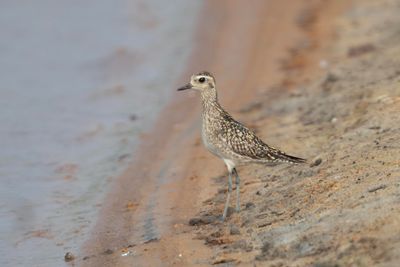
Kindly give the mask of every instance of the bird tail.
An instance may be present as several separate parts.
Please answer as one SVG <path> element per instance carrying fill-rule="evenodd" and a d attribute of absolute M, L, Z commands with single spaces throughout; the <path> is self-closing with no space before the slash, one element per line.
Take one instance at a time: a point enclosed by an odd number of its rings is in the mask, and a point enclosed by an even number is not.
<path fill-rule="evenodd" d="M 308 160 L 298 157 L 289 155 L 278 149 L 271 147 L 268 146 L 268 157 L 271 161 L 276 163 L 283 162 L 297 164 L 306 163 L 307 161 Z"/>
<path fill-rule="evenodd" d="M 307 160 L 302 158 L 289 155 L 285 154 L 284 153 L 283 159 L 284 157 L 284 160 L 288 162 L 297 164 L 306 163 L 307 161 Z"/>
<path fill-rule="evenodd" d="M 307 161 L 308 160 L 298 157 L 289 155 L 281 151 L 277 150 L 275 155 L 276 161 L 280 162 L 284 162 L 296 164 L 306 163 Z"/>

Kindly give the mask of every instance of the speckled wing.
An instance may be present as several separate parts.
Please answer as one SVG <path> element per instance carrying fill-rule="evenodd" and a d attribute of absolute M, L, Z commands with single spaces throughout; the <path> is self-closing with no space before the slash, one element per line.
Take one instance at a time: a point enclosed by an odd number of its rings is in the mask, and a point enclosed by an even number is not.
<path fill-rule="evenodd" d="M 225 115 L 230 117 L 225 119 L 222 123 L 222 130 L 220 133 L 220 138 L 224 139 L 230 150 L 239 156 L 247 158 L 250 160 L 253 160 L 263 162 L 284 162 L 301 163 L 306 161 L 300 158 L 288 155 L 281 151 L 265 144 L 261 139 L 256 136 L 254 132 L 235 120 L 227 114 Z"/>

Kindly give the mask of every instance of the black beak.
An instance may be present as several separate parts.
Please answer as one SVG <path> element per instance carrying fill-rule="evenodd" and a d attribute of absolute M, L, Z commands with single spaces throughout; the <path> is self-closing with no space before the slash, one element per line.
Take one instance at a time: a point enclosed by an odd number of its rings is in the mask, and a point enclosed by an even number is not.
<path fill-rule="evenodd" d="M 184 86 L 177 89 L 179 91 L 190 89 L 192 88 L 192 85 L 189 83 Z"/>

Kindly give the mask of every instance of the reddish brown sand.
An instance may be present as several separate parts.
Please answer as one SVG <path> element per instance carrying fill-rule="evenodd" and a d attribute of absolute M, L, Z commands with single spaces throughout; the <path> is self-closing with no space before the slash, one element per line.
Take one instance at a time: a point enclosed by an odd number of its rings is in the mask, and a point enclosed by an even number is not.
<path fill-rule="evenodd" d="M 268 227 L 280 227 L 284 223 L 297 224 L 295 213 L 314 212 L 314 208 L 306 205 L 298 210 L 290 205 L 300 200 L 296 197 L 288 207 L 293 211 L 285 213 L 285 199 L 278 203 L 269 200 L 272 208 L 277 205 L 284 211 L 272 213 L 271 217 L 290 213 L 294 216 L 263 223 L 264 217 L 257 217 L 263 212 L 234 214 L 224 223 L 214 222 L 205 226 L 191 226 L 187 223 L 191 218 L 209 214 L 218 214 L 222 212 L 224 191 L 226 179 L 215 178 L 227 173 L 222 162 L 208 153 L 200 143 L 200 108 L 198 96 L 191 92 L 173 92 L 173 100 L 162 113 L 152 131 L 144 137 L 137 154 L 137 159 L 125 173 L 114 181 L 114 187 L 106 198 L 96 226 L 76 261 L 83 266 L 204 266 L 227 263 L 248 265 L 267 266 L 267 261 L 286 260 L 275 266 L 285 266 L 297 260 L 297 266 L 308 266 L 317 260 L 306 257 L 291 256 L 289 248 L 286 256 L 272 252 L 273 245 L 261 240 L 262 246 L 257 246 L 256 234 L 267 235 L 261 229 Z M 257 130 L 263 138 L 268 137 L 285 150 L 298 156 L 313 157 L 319 154 L 315 147 L 322 149 L 322 136 L 306 136 L 304 127 L 314 127 L 315 121 L 299 123 L 298 115 L 284 115 L 292 108 L 288 106 L 275 107 L 274 103 L 284 103 L 283 96 L 288 99 L 295 97 L 305 106 L 300 107 L 298 112 L 304 112 L 316 102 L 304 102 L 298 89 L 300 85 L 317 83 L 315 79 L 326 72 L 323 59 L 335 63 L 340 46 L 350 44 L 337 41 L 338 18 L 351 7 L 348 1 L 312 1 L 308 0 L 298 1 L 283 0 L 279 1 L 252 1 L 251 6 L 244 1 L 208 1 L 203 10 L 196 36 L 197 45 L 194 49 L 186 72 L 179 83 L 186 83 L 192 73 L 206 69 L 216 75 L 221 104 L 237 118 Z M 268 185 L 260 176 L 272 175 L 269 169 L 259 166 L 246 167 L 242 175 L 243 185 L 243 206 L 254 202 L 257 207 L 262 202 L 253 197 L 263 195 Z M 306 184 L 307 174 L 299 186 L 298 197 L 305 190 L 307 196 L 319 196 L 323 199 L 330 198 L 322 193 L 341 186 L 337 181 L 318 184 Z M 282 167 L 280 174 L 290 177 L 296 172 L 300 178 L 311 168 L 296 166 L 289 169 Z M 286 199 L 292 199 L 296 192 L 283 178 L 282 182 L 288 189 Z M 328 171 L 322 169 L 314 175 L 314 182 L 324 178 Z M 349 56 L 367 53 L 371 50 L 359 48 L 351 52 Z M 270 103 L 274 110 L 265 109 L 272 115 L 265 118 L 262 107 Z M 241 234 L 235 235 L 226 234 L 234 224 Z M 256 216 L 253 222 L 246 222 L 246 216 Z M 297 203 L 307 203 L 311 201 L 309 197 Z M 275 172 L 271 179 L 276 184 Z M 236 249 L 228 244 L 239 244 Z M 336 135 L 329 132 L 329 139 Z M 311 132 L 318 128 L 306 128 Z M 328 77 L 327 83 L 332 82 Z"/>

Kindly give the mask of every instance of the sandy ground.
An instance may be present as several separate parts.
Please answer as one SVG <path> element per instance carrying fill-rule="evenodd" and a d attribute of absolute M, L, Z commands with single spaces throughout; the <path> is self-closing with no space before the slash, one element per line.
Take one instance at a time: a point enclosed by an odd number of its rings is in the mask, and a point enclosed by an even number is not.
<path fill-rule="evenodd" d="M 181 82 L 185 83 L 192 72 L 207 69 L 216 75 L 222 105 L 241 121 L 253 128 L 268 143 L 296 155 L 308 158 L 310 164 L 294 166 L 281 165 L 273 168 L 256 165 L 238 168 L 242 181 L 242 212 L 231 214 L 225 222 L 219 221 L 227 188 L 225 166 L 202 147 L 199 135 L 199 100 L 195 94 L 178 94 L 159 119 L 152 132 L 145 136 L 139 150 L 141 157 L 114 183 L 114 187 L 106 199 L 100 217 L 92 235 L 71 265 L 96 266 L 321 266 L 398 266 L 400 259 L 399 181 L 400 171 L 399 141 L 400 131 L 400 63 L 398 59 L 400 55 L 400 2 L 393 0 L 373 1 L 285 1 L 257 1 L 251 7 L 242 2 L 220 1 L 212 10 L 210 1 L 202 11 L 208 16 L 199 26 L 198 35 L 199 41 Z"/>

